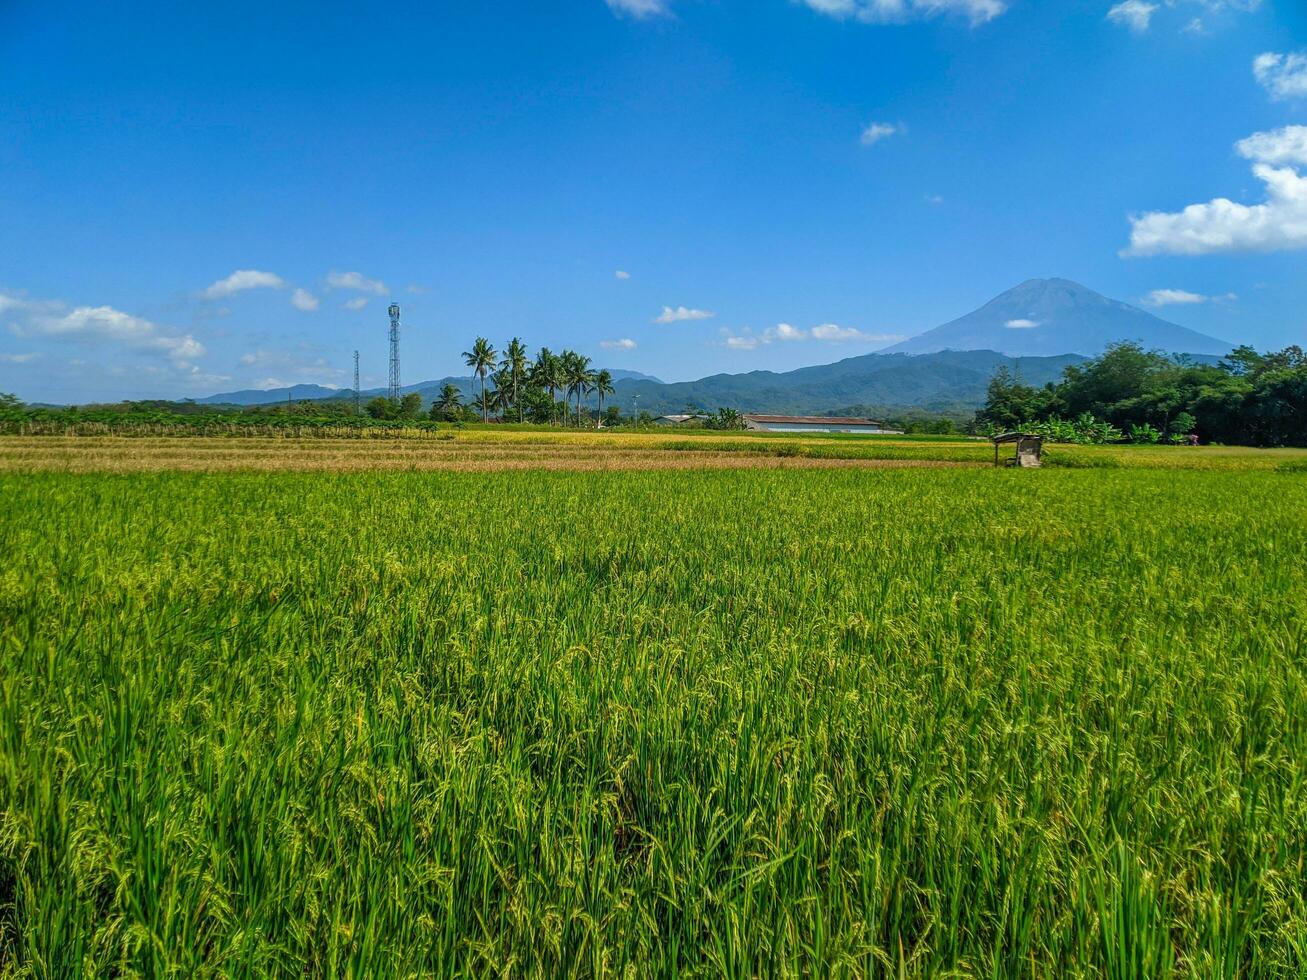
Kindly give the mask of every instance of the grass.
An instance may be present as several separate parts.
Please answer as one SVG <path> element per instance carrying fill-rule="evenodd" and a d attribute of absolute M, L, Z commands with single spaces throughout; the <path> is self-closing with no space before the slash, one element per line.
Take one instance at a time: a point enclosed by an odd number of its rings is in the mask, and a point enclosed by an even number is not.
<path fill-rule="evenodd" d="M 1307 642 L 1307 484 L 1298 472 L 935 469 L 640 472 L 32 472 L 0 475 L 0 748 L 0 972 L 44 976 L 732 975 L 1278 977 L 1307 972 Z"/>

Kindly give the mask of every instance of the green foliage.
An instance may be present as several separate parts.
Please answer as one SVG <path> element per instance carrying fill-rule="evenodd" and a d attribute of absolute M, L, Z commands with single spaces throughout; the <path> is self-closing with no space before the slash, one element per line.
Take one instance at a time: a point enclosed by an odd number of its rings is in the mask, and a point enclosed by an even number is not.
<path fill-rule="evenodd" d="M 420 417 L 422 405 L 422 399 L 421 395 L 415 392 L 410 392 L 402 396 L 399 407 L 398 414 L 398 418 L 409 419 L 415 419 Z"/>
<path fill-rule="evenodd" d="M 1068 420 L 1055 416 L 1036 421 L 1020 422 L 1007 426 L 989 424 L 983 429 L 985 435 L 994 435 L 1004 431 L 1020 431 L 1042 436 L 1050 442 L 1083 445 L 1103 445 L 1120 441 L 1123 435 L 1115 426 L 1097 419 L 1091 414 L 1086 413 L 1073 420 Z"/>
<path fill-rule="evenodd" d="M 392 420 L 400 418 L 401 406 L 391 399 L 383 396 L 379 396 L 370 400 L 365 406 L 365 411 L 371 418 L 381 420 Z"/>
<path fill-rule="evenodd" d="M 1147 423 L 1131 425 L 1128 434 L 1129 441 L 1138 444 L 1157 444 L 1161 439 L 1162 433 Z"/>
<path fill-rule="evenodd" d="M 461 394 L 458 386 L 447 382 L 442 388 L 438 398 L 432 404 L 429 417 L 433 421 L 461 421 L 463 414 L 463 406 L 461 402 Z"/>
<path fill-rule="evenodd" d="M 0 475 L 0 970 L 31 976 L 698 976 L 1301 977 L 1307 928 L 1307 683 L 1301 619 L 1307 588 L 1307 483 L 1294 474 L 1045 471 L 1034 475 L 993 470 L 726 472 L 651 473 Z"/>
<path fill-rule="evenodd" d="M 1264 356 L 1247 347 L 1239 348 L 1218 365 L 1193 364 L 1144 350 L 1135 343 L 1114 345 L 1100 357 L 1066 367 L 1061 381 L 1037 390 L 1022 384 L 1001 368 L 992 379 L 984 407 L 976 415 L 980 427 L 1029 428 L 1036 423 L 1068 417 L 1093 416 L 1152 441 L 1150 433 L 1187 435 L 1196 432 L 1203 441 L 1260 446 L 1307 446 L 1307 356 L 1297 346 Z"/>
<path fill-rule="evenodd" d="M 481 394 L 482 422 L 488 421 L 489 405 L 486 387 L 486 376 L 495 367 L 496 359 L 498 355 L 492 344 L 486 338 L 477 337 L 470 351 L 463 352 L 464 363 L 480 378 Z"/>
<path fill-rule="evenodd" d="M 733 408 L 723 407 L 718 409 L 716 414 L 703 420 L 703 428 L 718 430 L 744 430 L 746 426 L 743 415 Z"/>

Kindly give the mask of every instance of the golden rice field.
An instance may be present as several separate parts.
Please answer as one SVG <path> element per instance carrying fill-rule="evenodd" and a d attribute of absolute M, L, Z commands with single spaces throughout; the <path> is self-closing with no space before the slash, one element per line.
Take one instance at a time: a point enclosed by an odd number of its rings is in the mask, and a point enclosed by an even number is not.
<path fill-rule="evenodd" d="M 987 441 L 974 439 L 692 432 L 613 433 L 476 429 L 457 431 L 317 434 L 310 436 L 238 435 L 219 437 L 177 435 L 129 437 L 110 435 L 48 436 L 0 436 L 0 471 L 93 472 L 260 470 L 326 471 L 555 469 L 568 470 L 929 466 L 993 465 L 993 448 Z M 1307 467 L 1307 449 L 1266 450 L 1237 447 L 1103 446 L 1051 446 L 1046 450 L 1050 467 L 1277 470 Z"/>
<path fill-rule="evenodd" d="M 406 976 L 1286 977 L 1307 975 L 1307 454 L 1267 451 L 1056 447 L 1040 472 L 993 469 L 990 446 L 962 441 L 472 432 L 422 440 L 5 438 L 0 446 L 0 976 Z"/>

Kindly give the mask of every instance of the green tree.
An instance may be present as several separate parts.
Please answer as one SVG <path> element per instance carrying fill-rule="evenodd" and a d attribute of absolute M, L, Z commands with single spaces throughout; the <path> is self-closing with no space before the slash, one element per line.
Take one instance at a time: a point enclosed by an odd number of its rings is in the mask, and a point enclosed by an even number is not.
<path fill-rule="evenodd" d="M 593 378 L 590 368 L 590 358 L 569 350 L 563 352 L 560 357 L 562 374 L 568 394 L 576 397 L 575 425 L 580 426 L 581 401 L 588 390 Z"/>
<path fill-rule="evenodd" d="M 443 385 L 439 397 L 433 402 L 430 412 L 430 418 L 434 421 L 455 421 L 459 417 L 462 406 L 460 390 L 457 385 L 448 382 Z"/>
<path fill-rule="evenodd" d="M 562 370 L 562 359 L 547 348 L 540 348 L 532 368 L 532 381 L 548 392 L 550 405 L 549 416 L 551 425 L 556 421 L 557 391 L 566 385 Z"/>
<path fill-rule="evenodd" d="M 513 397 L 511 375 L 507 369 L 491 372 L 490 379 L 494 386 L 489 395 L 489 404 L 499 415 L 501 420 L 505 418 L 508 411 L 514 402 Z"/>
<path fill-rule="evenodd" d="M 1066 368 L 1058 391 L 1067 413 L 1073 417 L 1088 413 L 1121 425 L 1129 422 L 1129 412 L 1118 408 L 1118 404 L 1152 394 L 1178 365 L 1157 351 L 1148 351 L 1132 341 L 1110 345 L 1101 356 Z"/>
<path fill-rule="evenodd" d="M 705 427 L 718 430 L 742 430 L 746 428 L 744 417 L 737 409 L 726 407 L 718 408 L 717 413 L 705 421 Z"/>
<path fill-rule="evenodd" d="M 481 380 L 482 421 L 488 423 L 488 409 L 486 387 L 486 374 L 495 367 L 497 353 L 488 340 L 482 337 L 477 337 L 470 351 L 463 352 L 465 363 Z"/>
<path fill-rule="evenodd" d="M 983 425 L 987 424 L 1005 430 L 1009 430 L 1044 417 L 1048 412 L 1050 403 L 1053 399 L 1051 392 L 1046 389 L 1042 391 L 1025 384 L 1004 365 L 998 368 L 988 386 L 985 404 L 977 414 L 977 422 Z"/>
<path fill-rule="evenodd" d="M 380 420 L 392 420 L 398 417 L 400 406 L 392 400 L 386 397 L 379 396 L 370 400 L 365 407 L 365 411 L 370 417 Z"/>
<path fill-rule="evenodd" d="M 414 419 L 418 418 L 421 412 L 422 402 L 422 398 L 420 394 L 416 392 L 411 392 L 403 395 L 400 402 L 399 413 L 399 417 L 406 419 Z"/>
<path fill-rule="evenodd" d="M 519 404 L 519 384 L 525 377 L 527 373 L 527 351 L 520 339 L 515 337 L 509 343 L 499 367 L 509 372 L 511 384 L 511 400 L 513 405 L 517 410 L 517 421 L 522 420 Z"/>
<path fill-rule="evenodd" d="M 611 394 L 616 393 L 611 373 L 605 368 L 593 375 L 593 390 L 598 394 L 598 408 L 600 417 L 603 417 L 603 402 L 605 394 Z"/>

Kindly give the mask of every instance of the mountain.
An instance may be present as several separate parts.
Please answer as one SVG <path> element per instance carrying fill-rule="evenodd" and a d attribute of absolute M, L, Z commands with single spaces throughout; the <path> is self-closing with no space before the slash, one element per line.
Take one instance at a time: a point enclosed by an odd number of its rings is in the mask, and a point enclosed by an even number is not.
<path fill-rule="evenodd" d="M 248 406 L 279 403 L 289 400 L 296 401 L 346 397 L 353 393 L 346 389 L 339 390 L 314 384 L 302 384 L 286 388 L 266 389 L 249 389 L 212 395 L 207 397 L 196 399 L 196 404 L 211 405 L 233 405 Z"/>
<path fill-rule="evenodd" d="M 1224 355 L 1233 345 L 1159 318 L 1143 310 L 1106 297 L 1068 279 L 1031 279 L 995 298 L 976 311 L 887 349 L 884 353 L 924 354 L 948 350 L 962 351 L 991 350 L 1014 356 L 1046 356 L 1068 353 L 1095 356 L 1113 342 L 1138 341 L 1143 347 L 1173 353 Z"/>
<path fill-rule="evenodd" d="M 291 387 L 264 389 L 250 389 L 221 393 L 197 399 L 195 403 L 205 405 L 230 405 L 247 406 L 277 404 L 288 401 L 321 400 L 352 398 L 352 388 L 335 389 L 314 384 L 302 384 Z M 437 399 L 442 388 L 448 382 L 460 388 L 465 400 L 470 400 L 474 387 L 473 379 L 466 377 L 449 377 L 407 385 L 401 388 L 402 393 L 418 392 L 422 396 L 425 405 Z M 662 385 L 660 380 L 650 375 L 631 370 L 609 369 L 614 381 L 644 381 Z M 365 400 L 386 394 L 385 387 L 361 390 L 361 397 Z"/>
<path fill-rule="evenodd" d="M 627 380 L 644 381 L 649 381 L 658 384 L 664 383 L 656 377 L 636 371 L 619 369 L 608 369 L 610 374 L 615 382 Z"/>
<path fill-rule="evenodd" d="M 1065 367 L 1100 353 L 1110 343 L 1133 339 L 1148 348 L 1199 356 L 1227 354 L 1232 345 L 1172 323 L 1064 279 L 1030 280 L 1004 293 L 977 311 L 881 352 L 782 373 L 764 371 L 717 375 L 690 382 L 667 384 L 640 372 L 609 369 L 615 380 L 615 395 L 604 401 L 626 412 L 637 410 L 660 414 L 683 412 L 688 405 L 711 411 L 726 405 L 745 412 L 816 414 L 858 407 L 858 411 L 890 414 L 909 409 L 964 413 L 982 404 L 991 375 L 1002 365 L 1037 387 L 1060 377 Z M 200 400 L 202 404 L 269 404 L 293 400 L 349 397 L 350 391 L 301 384 L 295 388 L 223 393 Z M 474 385 L 468 377 L 451 377 L 404 386 L 403 392 L 418 392 L 428 405 L 448 382 L 459 387 L 466 402 L 475 400 Z M 362 392 L 364 400 L 386 392 L 375 389 Z"/>
<path fill-rule="evenodd" d="M 998 366 L 1004 366 L 1030 384 L 1040 385 L 1060 377 L 1065 367 L 1085 360 L 1079 355 L 1015 358 L 991 351 L 946 351 L 928 355 L 870 354 L 782 373 L 759 371 L 736 375 L 722 374 L 690 382 L 667 384 L 631 381 L 617 383 L 615 396 L 606 401 L 626 411 L 648 411 L 656 415 L 683 412 L 687 406 L 712 411 L 725 405 L 744 412 L 765 412 L 783 414 L 818 414 L 862 405 L 861 410 L 887 414 L 911 408 L 933 411 L 969 411 L 983 403 L 988 384 Z"/>

